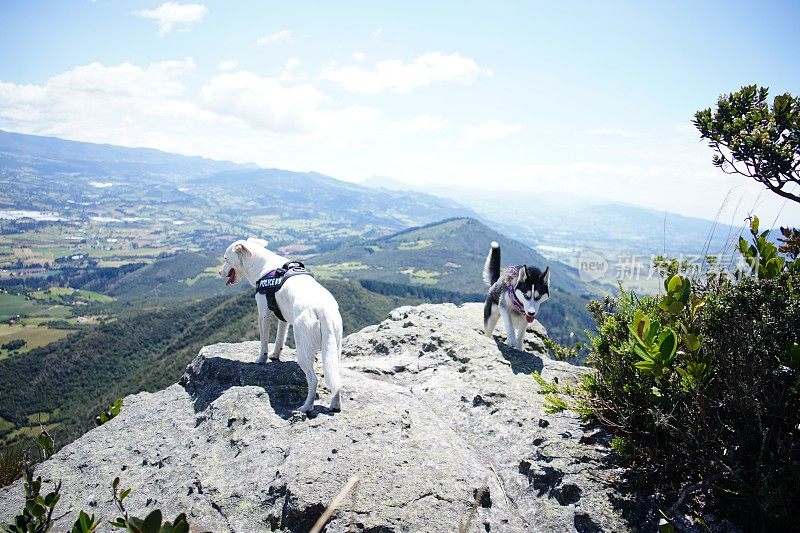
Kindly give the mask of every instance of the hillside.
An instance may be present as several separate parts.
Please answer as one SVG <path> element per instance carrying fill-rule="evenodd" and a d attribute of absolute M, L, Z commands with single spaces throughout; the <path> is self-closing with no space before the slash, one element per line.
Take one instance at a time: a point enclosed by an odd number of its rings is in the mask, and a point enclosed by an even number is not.
<path fill-rule="evenodd" d="M 147 148 L 130 148 L 111 145 L 73 141 L 57 138 L 15 133 L 0 130 L 0 164 L 6 168 L 20 167 L 46 173 L 76 172 L 93 173 L 106 178 L 138 178 L 160 176 L 187 178 L 235 168 L 247 168 L 253 165 L 240 165 L 225 161 L 216 161 L 200 157 L 184 156 Z"/>
<path fill-rule="evenodd" d="M 314 272 L 326 276 L 414 285 L 464 293 L 481 300 L 486 288 L 480 276 L 491 241 L 500 242 L 503 265 L 525 264 L 551 268 L 552 299 L 541 308 L 540 319 L 552 337 L 562 342 L 572 341 L 592 324 L 585 306 L 589 299 L 601 296 L 604 288 L 582 282 L 575 269 L 554 261 L 548 261 L 537 252 L 473 219 L 457 218 L 410 229 L 388 236 L 346 245 L 314 257 L 307 262 Z"/>
<path fill-rule="evenodd" d="M 353 279 L 373 279 L 398 283 L 406 283 L 435 286 L 439 288 L 470 293 L 482 293 L 486 288 L 480 276 L 491 241 L 498 241 L 501 245 L 503 265 L 526 264 L 541 267 L 550 266 L 553 286 L 559 290 L 572 294 L 600 295 L 603 290 L 581 281 L 577 270 L 559 263 L 548 261 L 536 251 L 490 228 L 478 220 L 467 218 L 455 218 L 405 230 L 389 236 L 366 240 L 353 244 L 347 244 L 313 258 L 313 263 L 319 265 L 339 265 L 328 269 L 331 273 Z"/>
<path fill-rule="evenodd" d="M 278 169 L 266 169 L 142 149 L 84 143 L 0 131 L 0 209 L 32 211 L 33 223 L 20 213 L 0 213 L 0 220 L 9 218 L 11 230 L 35 247 L 44 240 L 54 255 L 26 255 L 45 260 L 81 253 L 117 261 L 156 256 L 160 253 L 219 247 L 234 235 L 251 235 L 269 239 L 275 245 L 329 246 L 343 239 L 383 235 L 412 226 L 454 216 L 477 216 L 473 211 L 453 201 L 422 193 L 376 190 L 312 172 L 302 173 Z M 25 234 L 26 229 L 51 230 L 41 236 Z M 72 240 L 63 242 L 66 234 Z M 4 266 L 0 252 L 0 267 Z"/>
<path fill-rule="evenodd" d="M 314 172 L 301 173 L 277 169 L 256 169 L 227 171 L 191 181 L 190 187 L 211 191 L 216 198 L 236 199 L 237 208 L 245 214 L 262 214 L 266 212 L 281 215 L 275 222 L 277 230 L 282 227 L 282 220 L 291 219 L 321 220 L 327 223 L 340 222 L 367 229 L 366 234 L 385 228 L 400 229 L 454 216 L 477 216 L 473 211 L 453 201 L 423 193 L 380 190 L 342 181 Z"/>
<path fill-rule="evenodd" d="M 157 310 L 140 310 L 138 306 L 119 314 L 115 321 L 73 334 L 66 338 L 30 352 L 0 361 L 0 421 L 5 420 L 0 437 L 12 440 L 26 433 L 29 424 L 37 427 L 39 418 L 50 428 L 58 447 L 70 442 L 93 426 L 94 417 L 118 397 L 144 390 L 155 391 L 176 381 L 184 368 L 202 346 L 218 342 L 235 342 L 259 338 L 255 320 L 256 313 L 251 291 L 247 290 L 234 294 L 180 304 L 164 304 Z M 331 280 L 324 283 L 339 301 L 346 335 L 382 320 L 391 309 L 403 303 L 417 303 L 418 299 L 390 297 L 372 293 L 353 283 Z M 26 376 L 26 387 L 19 387 L 19 376 Z"/>
<path fill-rule="evenodd" d="M 323 386 L 311 416 L 292 413 L 305 394 L 306 383 L 290 349 L 280 361 L 256 366 L 257 342 L 206 346 L 187 368 L 181 381 L 159 392 L 128 396 L 118 417 L 92 431 L 37 467 L 37 475 L 63 481 L 60 508 L 69 513 L 63 522 L 72 524 L 78 509 L 87 509 L 106 520 L 118 514 L 107 496 L 109 483 L 119 475 L 122 487 L 133 489 L 125 504 L 131 515 L 143 516 L 158 507 L 170 518 L 183 511 L 198 531 L 256 531 L 307 532 L 347 481 L 356 475 L 361 479 L 355 494 L 348 494 L 326 528 L 330 532 L 456 531 L 505 533 L 567 531 L 581 532 L 655 530 L 659 503 L 652 495 L 632 493 L 608 445 L 610 434 L 585 427 L 578 416 L 569 412 L 547 413 L 545 397 L 530 374 L 537 371 L 547 382 L 572 383 L 587 370 L 548 359 L 543 352 L 541 328 L 531 324 L 525 352 L 507 349 L 501 338 L 487 339 L 479 331 L 481 304 L 404 306 L 393 311 L 387 320 L 345 338 L 342 363 L 343 411 L 334 414 L 325 407 L 330 394 Z M 22 486 L 19 482 L 0 490 L 0 521 L 21 508 Z"/>

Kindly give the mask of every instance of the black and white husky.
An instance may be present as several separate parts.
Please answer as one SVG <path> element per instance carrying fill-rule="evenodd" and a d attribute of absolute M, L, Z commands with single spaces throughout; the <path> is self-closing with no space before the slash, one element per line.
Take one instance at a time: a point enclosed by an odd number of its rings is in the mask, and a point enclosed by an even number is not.
<path fill-rule="evenodd" d="M 549 266 L 542 272 L 539 268 L 522 265 L 509 267 L 505 274 L 501 279 L 500 245 L 493 241 L 483 269 L 483 280 L 490 288 L 486 298 L 484 310 L 484 333 L 491 338 L 499 318 L 503 317 L 509 346 L 522 350 L 527 324 L 533 322 L 541 304 L 549 298 L 549 287 L 550 277 Z"/>

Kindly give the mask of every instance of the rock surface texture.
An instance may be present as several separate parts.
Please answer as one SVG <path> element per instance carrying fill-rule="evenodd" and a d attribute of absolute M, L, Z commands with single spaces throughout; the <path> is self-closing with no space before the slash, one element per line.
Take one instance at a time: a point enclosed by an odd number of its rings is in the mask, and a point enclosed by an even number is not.
<path fill-rule="evenodd" d="M 482 304 L 442 305 L 397 308 L 386 321 L 345 338 L 343 358 L 343 412 L 328 412 L 329 393 L 323 388 L 311 417 L 292 413 L 305 398 L 306 382 L 289 349 L 280 362 L 255 365 L 258 343 L 220 344 L 204 348 L 188 368 L 181 382 L 157 393 L 142 393 L 126 398 L 119 416 L 82 437 L 36 468 L 37 475 L 63 481 L 60 511 L 72 510 L 54 530 L 68 529 L 80 508 L 109 520 L 119 515 L 111 502 L 110 482 L 119 475 L 122 487 L 133 488 L 125 506 L 136 517 L 160 507 L 169 520 L 183 510 L 196 530 L 217 532 L 308 531 L 346 482 L 356 474 L 361 482 L 341 503 L 325 530 L 384 533 L 464 531 L 483 532 L 623 531 L 635 528 L 621 516 L 623 496 L 615 492 L 610 481 L 620 473 L 609 461 L 605 434 L 585 428 L 574 414 L 547 415 L 531 371 L 564 384 L 587 370 L 548 359 L 540 342 L 545 330 L 535 322 L 527 335 L 525 353 L 481 335 Z M 0 520 L 7 521 L 22 508 L 23 491 L 19 482 L 0 491 Z"/>

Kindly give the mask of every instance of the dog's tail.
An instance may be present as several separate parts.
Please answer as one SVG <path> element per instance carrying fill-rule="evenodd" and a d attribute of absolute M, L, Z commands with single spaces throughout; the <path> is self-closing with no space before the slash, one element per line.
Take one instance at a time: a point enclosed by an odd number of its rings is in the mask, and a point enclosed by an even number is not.
<path fill-rule="evenodd" d="M 491 249 L 486 259 L 483 271 L 482 278 L 485 283 L 490 286 L 494 284 L 499 279 L 501 266 L 500 259 L 500 245 L 495 240 L 491 244 Z"/>
<path fill-rule="evenodd" d="M 321 344 L 324 379 L 327 386 L 336 402 L 338 403 L 341 386 L 340 369 L 340 359 L 342 347 L 342 320 L 339 312 L 331 313 L 322 313 L 318 312 L 317 315 L 319 320 L 321 332 Z"/>

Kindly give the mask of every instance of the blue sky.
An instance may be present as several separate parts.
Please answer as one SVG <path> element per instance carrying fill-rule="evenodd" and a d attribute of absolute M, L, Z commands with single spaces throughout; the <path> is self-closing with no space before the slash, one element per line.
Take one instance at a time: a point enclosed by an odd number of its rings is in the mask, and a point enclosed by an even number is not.
<path fill-rule="evenodd" d="M 713 218 L 730 188 L 734 189 L 725 218 L 741 217 L 754 205 L 764 220 L 774 218 L 784 203 L 746 178 L 726 176 L 711 165 L 711 153 L 690 124 L 694 111 L 713 105 L 719 95 L 751 83 L 769 86 L 773 92 L 800 94 L 797 23 L 800 13 L 798 2 L 236 2 L 198 1 L 189 2 L 84 0 L 76 2 L 0 2 L 0 111 L 0 129 L 96 142 L 140 146 L 303 171 L 313 170 L 354 182 L 376 175 L 389 176 L 414 185 L 500 189 L 526 194 L 547 190 Z M 800 207 L 785 205 L 778 222 L 800 225 Z"/>

